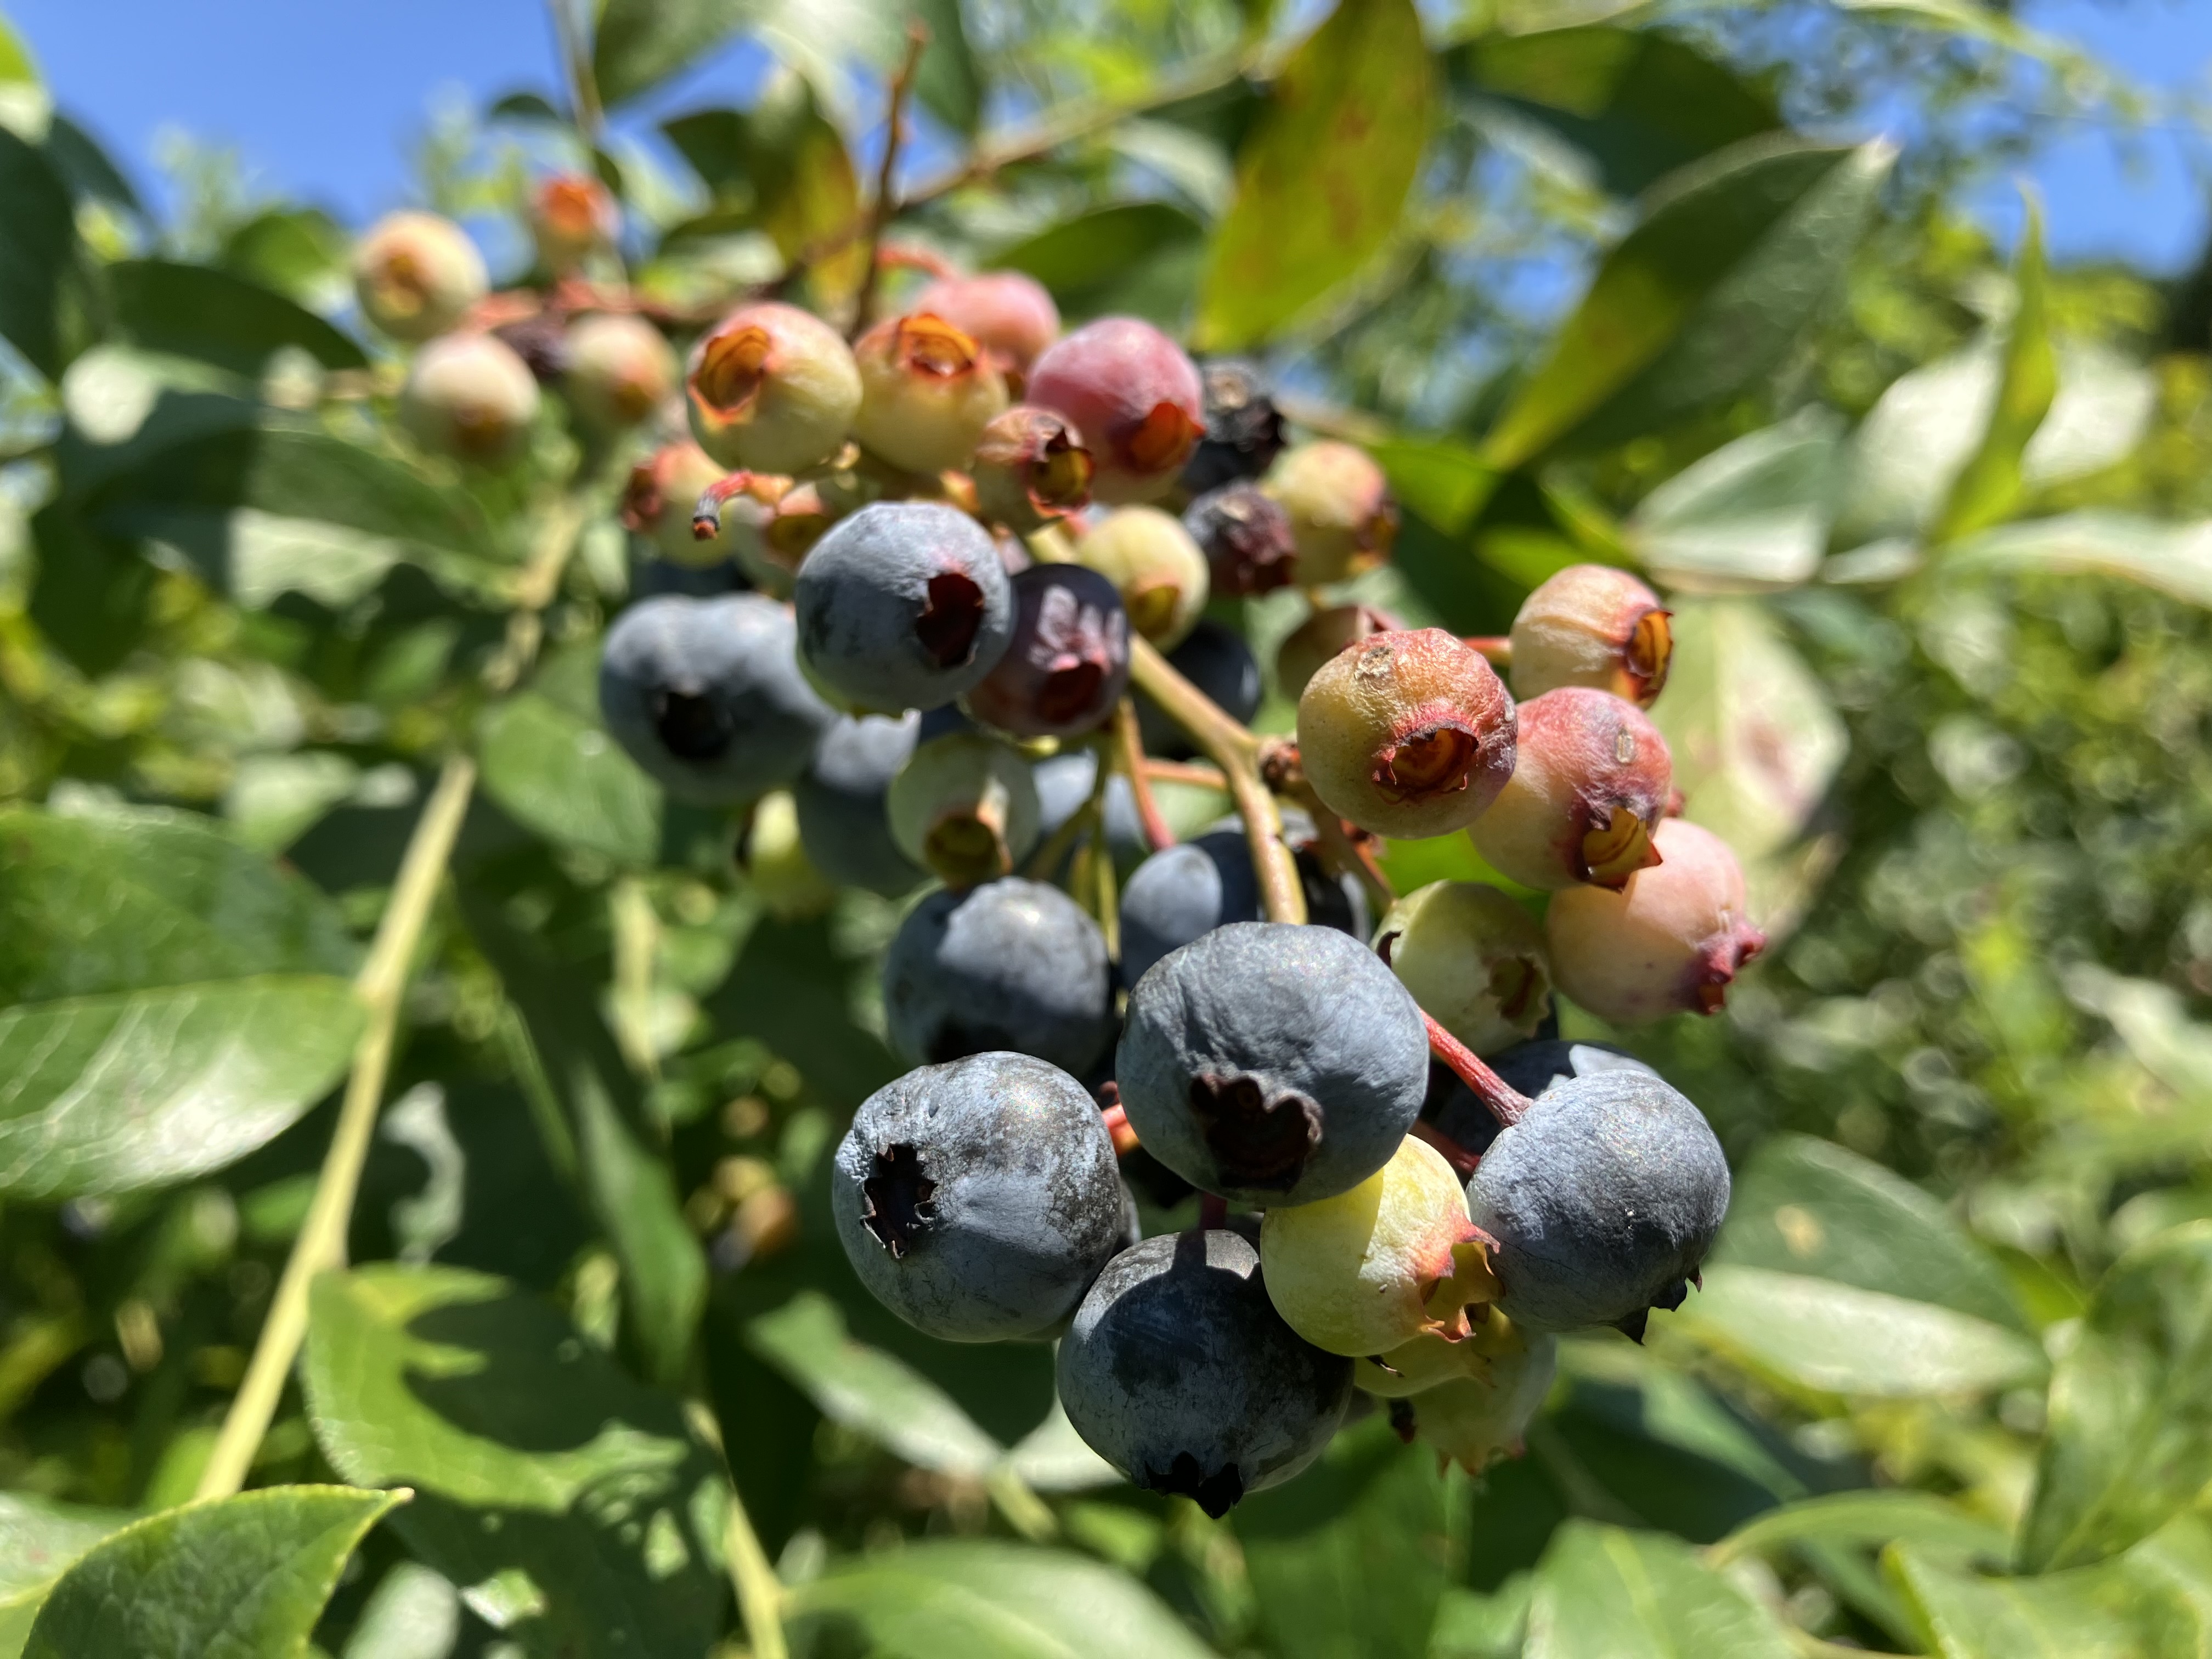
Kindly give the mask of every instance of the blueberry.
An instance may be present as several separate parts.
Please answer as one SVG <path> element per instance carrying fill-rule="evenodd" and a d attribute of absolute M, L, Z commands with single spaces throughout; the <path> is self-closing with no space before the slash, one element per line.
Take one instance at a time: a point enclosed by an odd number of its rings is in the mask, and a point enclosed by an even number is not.
<path fill-rule="evenodd" d="M 1293 1477 L 1319 1455 L 1341 1421 L 1351 1394 L 1352 1361 L 1316 1349 L 1291 1331 L 1269 1302 L 1255 1245 L 1233 1230 L 1215 1229 L 1150 1238 L 1113 1259 L 1085 1296 L 1057 1355 L 1057 1389 L 1070 1422 L 1091 1448 L 1142 1488 L 1189 1497 L 1217 1519 L 1243 1497 Z"/>
<path fill-rule="evenodd" d="M 894 1048 L 910 1063 L 942 1062 L 992 1049 L 1027 1053 L 1080 1076 L 1104 1053 L 1112 1035 L 1109 972 L 1104 941 L 1097 925 L 1060 889 L 1011 877 L 959 892 L 942 889 L 926 896 L 904 920 L 885 957 L 883 981 L 886 1017 Z"/>
<path fill-rule="evenodd" d="M 841 718 L 821 737 L 807 769 L 793 787 L 801 837 L 810 860 L 822 872 L 840 884 L 861 886 L 890 897 L 903 895 L 924 879 L 924 871 L 900 851 L 891 832 L 885 804 L 890 785 L 914 752 L 921 717 L 911 712 L 900 717 Z"/>
<path fill-rule="evenodd" d="M 1094 730 L 1110 715 L 1127 688 L 1129 672 L 1129 627 L 1121 597 L 1110 580 L 1079 565 L 1045 564 L 1025 569 L 1012 580 L 1017 616 L 1012 643 L 988 675 L 968 693 L 965 702 L 970 715 L 1003 731 L 1022 737 L 1073 737 Z"/>
<path fill-rule="evenodd" d="M 1121 963 L 1124 982 L 1133 985 L 1167 953 L 1223 925 L 1261 920 L 1260 897 L 1248 842 L 1241 829 L 1218 829 L 1150 855 L 1131 875 L 1121 897 Z M 1298 848 L 1296 859 L 1308 901 L 1310 923 L 1364 936 L 1366 920 L 1364 898 L 1355 883 L 1331 878 L 1309 848 Z"/>
<path fill-rule="evenodd" d="M 1212 592 L 1218 596 L 1246 598 L 1290 585 L 1295 580 L 1297 550 L 1290 519 L 1281 506 L 1255 484 L 1240 480 L 1206 492 L 1190 503 L 1182 514 L 1185 528 L 1208 560 Z"/>
<path fill-rule="evenodd" d="M 1659 1074 L 1645 1062 L 1622 1049 L 1600 1042 L 1539 1039 L 1519 1043 L 1486 1058 L 1486 1063 L 1514 1090 L 1534 1099 L 1571 1079 L 1611 1071 L 1632 1071 L 1656 1078 Z M 1432 1063 L 1430 1102 L 1424 1112 L 1444 1136 L 1477 1155 L 1486 1151 L 1500 1130 L 1497 1120 L 1461 1079 L 1440 1062 Z"/>
<path fill-rule="evenodd" d="M 1640 1340 L 1649 1308 L 1679 1306 L 1726 1213 L 1730 1177 L 1720 1146 L 1697 1107 L 1663 1082 L 1638 1070 L 1614 1070 L 1574 1078 L 1539 1096 L 1518 1123 L 1498 1133 L 1468 1187 L 1472 1218 L 1500 1244 L 1494 1267 L 1504 1292 L 1500 1304 L 1510 1317 L 1529 1330 L 1557 1332 L 1611 1323 Z"/>
<path fill-rule="evenodd" d="M 1214 359 L 1201 365 L 1205 434 L 1183 469 L 1179 483 L 1194 494 L 1216 489 L 1235 481 L 1255 479 L 1265 473 L 1285 444 L 1285 421 L 1274 404 L 1268 380 L 1256 365 L 1239 359 Z"/>
<path fill-rule="evenodd" d="M 1104 1121 L 1091 1094 L 1064 1072 L 1030 1056 L 999 1051 L 909 1072 L 863 1102 L 832 1163 L 831 1197 L 839 1237 L 860 1281 L 890 1310 L 927 1334 L 952 1341 L 986 1341 L 1036 1335 L 1064 1322 L 1124 1240 L 1126 1197 Z"/>
<path fill-rule="evenodd" d="M 793 653 L 793 623 L 787 608 L 761 595 L 735 594 L 708 600 L 663 595 L 631 606 L 606 635 L 599 678 L 599 708 L 609 732 L 641 767 L 681 799 L 707 805 L 732 805 L 789 782 L 803 769 L 817 738 L 836 718 L 800 675 Z"/>
<path fill-rule="evenodd" d="M 1426 1089 L 1428 1044 L 1419 1006 L 1386 966 L 1358 941 L 1329 928 L 1255 922 L 1220 927 L 1166 956 L 1135 984 L 1117 1054 L 1116 1079 L 1131 1127 L 1152 1154 L 1200 1189 L 1258 1207 L 1314 1201 L 1348 1190 L 1387 1163 L 1417 1116 Z"/>
<path fill-rule="evenodd" d="M 1263 694 L 1262 677 L 1256 659 L 1240 633 L 1209 618 L 1202 618 L 1168 657 L 1169 663 L 1239 723 L 1249 723 L 1259 708 Z M 1197 753 L 1186 734 L 1146 697 L 1137 701 L 1140 729 L 1147 752 L 1170 759 L 1187 759 Z"/>
<path fill-rule="evenodd" d="M 988 532 L 956 508 L 937 502 L 878 502 L 841 520 L 809 552 L 794 586 L 800 651 L 811 675 L 856 708 L 885 713 L 939 708 L 974 687 L 998 663 L 1013 635 L 1014 608 L 1012 585 Z"/>

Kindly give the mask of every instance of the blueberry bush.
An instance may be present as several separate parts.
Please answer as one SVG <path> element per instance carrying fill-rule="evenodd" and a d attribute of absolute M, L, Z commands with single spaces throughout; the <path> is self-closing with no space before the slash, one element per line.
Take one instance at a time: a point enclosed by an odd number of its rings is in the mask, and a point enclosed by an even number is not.
<path fill-rule="evenodd" d="M 2047 262 L 2036 202 L 2002 251 L 1964 209 L 2060 114 L 2124 125 L 2146 106 L 2117 75 L 1978 0 L 1054 4 L 554 0 L 565 79 L 436 122 L 413 207 L 365 226 L 257 193 L 219 154 L 183 149 L 164 213 L 70 116 L 0 19 L 0 1656 L 863 1659 L 1612 1659 L 2212 1654 L 2212 281 Z M 734 104 L 671 89 L 741 33 L 767 64 Z"/>

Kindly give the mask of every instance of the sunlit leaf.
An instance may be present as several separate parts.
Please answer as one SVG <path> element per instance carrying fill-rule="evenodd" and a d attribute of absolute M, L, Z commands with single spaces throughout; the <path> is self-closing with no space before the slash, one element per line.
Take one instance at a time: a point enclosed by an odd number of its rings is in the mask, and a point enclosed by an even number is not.
<path fill-rule="evenodd" d="M 52 1502 L 23 1493 L 0 1492 L 0 1601 L 48 1583 L 84 1553 L 136 1518 L 129 1511 L 96 1509 Z"/>
<path fill-rule="evenodd" d="M 1687 1659 L 1687 1656 L 1711 1656 L 1712 1659 L 1789 1659 L 1796 1650 L 1775 1616 L 1700 1562 L 1693 1551 L 1674 1538 L 1575 1520 L 1559 1529 L 1539 1569 L 1528 1620 L 1525 1659 Z"/>
<path fill-rule="evenodd" d="M 2058 362 L 2050 335 L 2041 211 L 2031 197 L 2014 268 L 2015 309 L 2009 322 L 1996 397 L 1978 445 L 1957 478 L 1930 531 L 1935 542 L 1955 541 L 2003 520 L 2016 503 L 2023 489 L 2026 450 L 2052 406 L 2058 386 Z"/>
<path fill-rule="evenodd" d="M 1753 590 L 1795 586 L 1813 576 L 1826 548 L 1837 487 L 1839 447 L 1836 420 L 1815 408 L 1779 424 L 1745 435 L 1700 459 L 1652 490 L 1623 526 L 1631 545 L 1660 582 L 1670 587 L 1691 591 Z"/>
<path fill-rule="evenodd" d="M 2079 512 L 2002 526 L 1955 545 L 1943 556 L 1946 569 L 1984 568 L 2071 574 L 2094 574 L 2127 580 L 2197 605 L 2212 606 L 2212 521 L 2167 522 L 2120 511 L 2087 508 Z"/>
<path fill-rule="evenodd" d="M 661 791 L 595 722 L 586 721 L 546 696 L 526 691 L 489 708 L 479 727 L 485 789 L 519 823 L 558 844 L 584 848 L 629 866 L 651 865 L 659 845 L 664 804 Z"/>
<path fill-rule="evenodd" d="M 1188 213 L 1165 202 L 1119 204 L 1100 208 L 1045 229 L 994 256 L 994 266 L 1025 272 L 1049 289 L 1066 317 L 1073 321 L 1106 313 L 1141 314 L 1165 323 L 1176 323 L 1188 309 L 1204 246 L 1204 229 Z"/>

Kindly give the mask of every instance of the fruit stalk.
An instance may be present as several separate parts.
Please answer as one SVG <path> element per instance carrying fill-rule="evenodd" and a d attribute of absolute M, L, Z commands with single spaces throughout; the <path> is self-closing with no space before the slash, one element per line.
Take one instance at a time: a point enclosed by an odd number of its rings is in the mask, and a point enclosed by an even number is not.
<path fill-rule="evenodd" d="M 309 1286 L 319 1273 L 343 1265 L 345 1237 L 394 1049 L 399 1014 L 409 974 L 472 793 L 477 769 L 470 757 L 450 756 L 410 840 L 392 896 L 355 988 L 368 1014 L 356 1048 L 336 1129 L 317 1182 L 309 1212 L 289 1258 L 248 1368 L 198 1483 L 196 1498 L 226 1498 L 240 1491 L 272 1418 L 307 1329 Z"/>
<path fill-rule="evenodd" d="M 1155 852 L 1176 845 L 1176 837 L 1162 814 L 1152 786 L 1153 779 L 1143 753 L 1142 738 L 1133 702 L 1126 696 L 1120 700 L 1115 716 L 1115 735 L 1119 744 L 1121 766 L 1129 779 L 1133 796 L 1149 846 Z"/>
<path fill-rule="evenodd" d="M 602 140 L 603 110 L 592 64 L 591 52 L 580 24 L 574 0 L 548 0 L 548 7 L 570 85 L 572 112 L 576 125 L 591 145 L 597 149 Z"/>
<path fill-rule="evenodd" d="M 1512 647 L 1510 639 L 1506 636 L 1467 636 L 1463 642 L 1471 648 L 1481 653 L 1495 670 L 1504 671 L 1510 668 L 1512 661 Z"/>
<path fill-rule="evenodd" d="M 543 615 L 556 596 L 586 521 L 596 507 L 588 487 L 564 490 L 544 514 L 530 559 L 515 580 L 514 605 L 502 646 L 483 672 L 484 684 L 495 693 L 504 693 L 515 686 L 535 659 L 543 640 Z"/>
<path fill-rule="evenodd" d="M 1528 1098 L 1513 1088 L 1425 1011 L 1422 1015 L 1432 1053 L 1468 1086 L 1480 1103 L 1496 1118 L 1501 1127 L 1510 1127 L 1519 1121 L 1532 1104 Z"/>

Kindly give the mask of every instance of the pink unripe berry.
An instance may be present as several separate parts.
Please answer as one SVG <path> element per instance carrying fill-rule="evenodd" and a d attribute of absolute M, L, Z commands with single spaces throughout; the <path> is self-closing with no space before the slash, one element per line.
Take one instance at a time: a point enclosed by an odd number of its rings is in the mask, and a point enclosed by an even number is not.
<path fill-rule="evenodd" d="M 583 424 L 604 433 L 636 426 L 661 406 L 674 387 L 677 368 L 672 351 L 658 330 L 638 316 L 617 313 L 597 313 L 581 318 L 567 331 L 563 387 Z"/>
<path fill-rule="evenodd" d="M 1501 890 L 1481 883 L 1441 881 L 1401 896 L 1382 919 L 1376 934 L 1376 948 L 1424 1010 L 1476 1054 L 1490 1054 L 1532 1036 L 1549 1011 L 1551 983 L 1540 927 L 1533 915 Z"/>
<path fill-rule="evenodd" d="M 1679 1012 L 1717 1012 L 1738 970 L 1765 945 L 1765 934 L 1749 920 L 1744 875 L 1734 853 L 1718 836 L 1680 818 L 1664 819 L 1652 839 L 1662 862 L 1635 873 L 1619 893 L 1596 887 L 1573 887 L 1554 896 L 1547 914 L 1547 932 L 1556 985 L 1575 1003 L 1611 1024 L 1637 1024 Z"/>
<path fill-rule="evenodd" d="M 1278 649 L 1276 665 L 1278 684 L 1284 696 L 1298 696 L 1322 666 L 1347 647 L 1379 633 L 1401 631 L 1404 623 L 1389 613 L 1364 605 L 1349 605 L 1317 611 L 1284 639 Z"/>
<path fill-rule="evenodd" d="M 833 459 L 842 446 L 861 401 L 861 381 L 850 349 L 830 325 L 799 307 L 771 301 L 749 305 L 732 313 L 695 345 L 688 366 L 686 391 L 691 430 L 702 449 L 727 468 L 797 475 Z"/>
<path fill-rule="evenodd" d="M 559 174 L 545 179 L 538 188 L 532 203 L 531 228 L 541 262 L 552 275 L 563 276 L 575 272 L 592 254 L 612 246 L 620 231 L 620 211 L 611 193 L 598 179 L 581 174 Z"/>
<path fill-rule="evenodd" d="M 878 323 L 853 348 L 862 385 L 862 401 L 853 423 L 854 436 L 872 453 L 910 472 L 927 475 L 967 465 L 986 427 L 1008 405 L 1005 380 L 974 337 L 952 324 L 929 313 L 917 313 Z"/>
<path fill-rule="evenodd" d="M 1518 884 L 1553 891 L 1583 883 L 1619 890 L 1637 871 L 1660 862 L 1651 841 L 1673 796 L 1671 757 L 1662 735 L 1638 708 L 1618 697 L 1585 687 L 1568 685 L 1520 703 L 1516 768 L 1504 791 L 1468 832 L 1479 852 L 1497 870 Z"/>
<path fill-rule="evenodd" d="M 488 291 L 488 275 L 481 256 L 461 227 L 438 215 L 405 210 L 385 216 L 356 246 L 353 262 L 356 294 L 363 314 L 380 331 L 397 340 L 420 343 L 453 328 Z"/>
<path fill-rule="evenodd" d="M 1569 568 L 1544 580 L 1523 602 L 1512 625 L 1510 678 L 1515 695 L 1526 700 L 1565 685 L 1593 687 L 1648 708 L 1666 684 L 1672 651 L 1670 613 L 1645 584 L 1625 569 L 1589 563 Z"/>
<path fill-rule="evenodd" d="M 401 422 L 424 449 L 495 468 L 511 462 L 520 454 L 539 403 L 538 387 L 526 364 L 512 349 L 487 333 L 447 335 L 427 343 L 416 356 L 399 397 Z"/>
<path fill-rule="evenodd" d="M 1152 501 L 1168 491 L 1204 431 L 1203 393 L 1198 369 L 1179 347 L 1153 325 L 1129 317 L 1101 318 L 1053 343 L 1035 363 L 1025 390 L 1026 401 L 1060 412 L 1084 434 L 1097 463 L 1092 491 L 1099 501 L 1111 504 Z"/>
<path fill-rule="evenodd" d="M 1279 456 L 1268 473 L 1264 488 L 1285 507 L 1297 545 L 1300 580 L 1310 586 L 1335 581 L 1386 558 L 1395 541 L 1399 516 L 1382 468 L 1365 452 L 1345 442 L 1324 440 L 1297 445 Z"/>
<path fill-rule="evenodd" d="M 1468 1304 L 1494 1299 L 1498 1289 L 1488 1267 L 1487 1240 L 1469 1218 L 1462 1182 L 1439 1152 L 1409 1136 L 1382 1169 L 1346 1193 L 1319 1200 L 1268 1210 L 1261 1224 L 1260 1245 L 1264 1282 L 1277 1311 L 1300 1337 L 1328 1352 L 1358 1357 L 1385 1352 L 1431 1331 L 1462 1339 L 1468 1333 Z"/>
<path fill-rule="evenodd" d="M 1060 319 L 1050 294 L 1034 279 L 1020 272 L 1004 271 L 939 278 L 927 285 L 915 300 L 911 309 L 940 317 L 975 337 L 1011 386 L 1020 386 L 1034 362 L 1060 334 Z"/>
<path fill-rule="evenodd" d="M 889 787 L 886 807 L 893 838 L 902 852 L 951 886 L 963 887 L 1006 876 L 1034 847 L 1039 836 L 1039 805 L 1027 760 L 1018 749 L 985 733 L 970 731 L 949 733 L 919 746 Z"/>
<path fill-rule="evenodd" d="M 966 695 L 965 706 L 973 717 L 997 729 L 1024 737 L 1072 737 L 1094 730 L 1109 715 L 1127 688 L 1129 672 L 1128 621 L 1113 583 L 1099 573 L 1076 565 L 1036 565 L 1013 576 L 1016 616 L 1013 641 L 990 674 Z"/>
<path fill-rule="evenodd" d="M 1330 811 L 1377 835 L 1419 839 L 1463 829 L 1487 809 L 1504 786 L 1515 766 L 1515 712 L 1511 698 L 1482 656 L 1445 629 L 1428 629 L 1377 635 L 1339 653 L 1313 676 L 1298 701 L 1297 739 L 1305 775 Z"/>
<path fill-rule="evenodd" d="M 970 471 L 978 513 L 1018 535 L 1029 535 L 1089 504 L 1094 462 L 1076 429 L 1058 413 L 1028 404 L 1016 404 L 992 420 L 976 444 Z"/>
<path fill-rule="evenodd" d="M 1119 591 L 1132 626 L 1164 652 L 1179 644 L 1196 623 L 1209 595 L 1207 562 L 1179 520 L 1158 509 L 1140 506 L 1123 507 L 1103 518 L 1076 546 L 1078 562 L 1105 575 Z"/>

